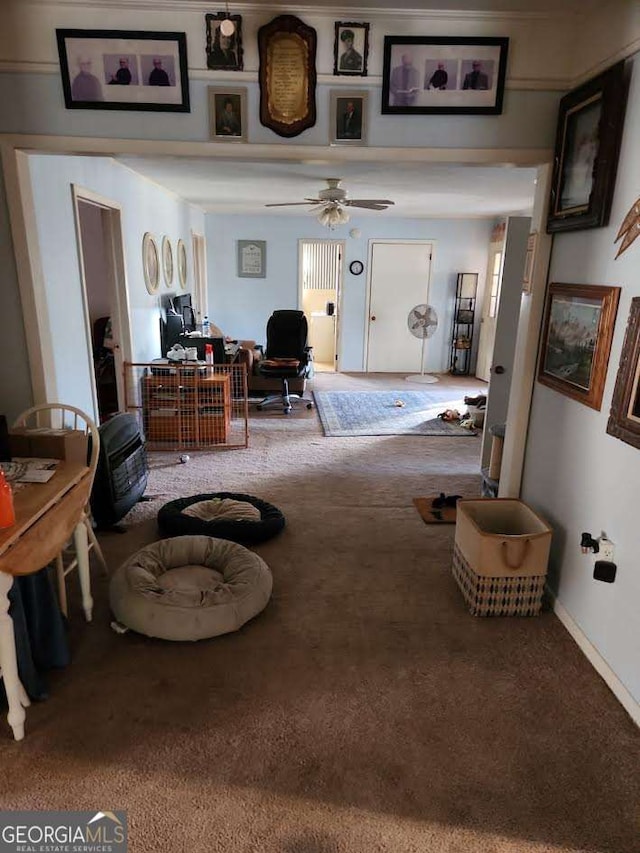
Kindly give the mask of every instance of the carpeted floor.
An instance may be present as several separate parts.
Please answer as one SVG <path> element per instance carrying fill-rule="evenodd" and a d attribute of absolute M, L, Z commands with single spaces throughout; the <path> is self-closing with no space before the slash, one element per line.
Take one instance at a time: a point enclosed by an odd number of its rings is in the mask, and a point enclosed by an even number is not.
<path fill-rule="evenodd" d="M 457 408 L 462 414 L 465 409 L 463 395 L 452 399 L 451 390 L 442 387 L 434 391 L 416 391 L 405 387 L 392 390 L 366 391 L 314 391 L 314 397 L 324 434 L 331 437 L 397 435 L 448 436 L 468 437 L 476 433 L 458 425 L 441 420 L 436 416 L 448 408 Z"/>
<path fill-rule="evenodd" d="M 413 496 L 444 493 L 479 494 L 479 441 L 409 436 L 325 439 L 315 411 L 303 410 L 287 418 L 277 411 L 252 414 L 248 450 L 193 455 L 189 464 L 179 465 L 176 454 L 153 455 L 149 492 L 156 500 L 138 505 L 126 520 L 128 532 L 100 537 L 112 565 L 155 536 L 154 514 L 166 499 L 199 491 L 231 490 L 256 494 L 282 508 L 288 520 L 284 534 L 256 549 L 273 569 L 275 591 L 266 611 L 236 634 L 194 644 L 168 643 L 110 631 L 106 580 L 94 570 L 95 620 L 83 623 L 78 590 L 70 588 L 73 663 L 50 678 L 51 698 L 28 709 L 26 740 L 16 745 L 3 722 L 0 728 L 0 802 L 5 809 L 126 809 L 132 853 L 476 853 L 627 853 L 639 850 L 640 733 L 551 612 L 532 619 L 477 619 L 467 614 L 450 572 L 453 525 L 425 525 L 412 503 Z M 344 389 L 376 386 L 370 378 L 317 376 L 315 387 Z"/>

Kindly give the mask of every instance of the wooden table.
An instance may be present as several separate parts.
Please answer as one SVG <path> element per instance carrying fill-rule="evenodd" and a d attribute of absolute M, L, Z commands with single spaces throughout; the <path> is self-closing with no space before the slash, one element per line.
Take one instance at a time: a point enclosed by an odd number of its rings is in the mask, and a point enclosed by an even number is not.
<path fill-rule="evenodd" d="M 7 719 L 17 741 L 24 737 L 25 707 L 31 704 L 18 676 L 13 622 L 9 614 L 8 594 L 13 583 L 13 576 L 30 574 L 38 571 L 58 556 L 73 534 L 85 613 L 90 620 L 93 602 L 90 591 L 87 529 L 83 521 L 84 509 L 88 501 L 91 485 L 91 476 L 89 468 L 79 463 L 72 463 L 61 460 L 52 478 L 46 483 L 25 485 L 14 493 L 16 521 L 11 527 L 0 530 L 0 663 L 9 709 Z"/>

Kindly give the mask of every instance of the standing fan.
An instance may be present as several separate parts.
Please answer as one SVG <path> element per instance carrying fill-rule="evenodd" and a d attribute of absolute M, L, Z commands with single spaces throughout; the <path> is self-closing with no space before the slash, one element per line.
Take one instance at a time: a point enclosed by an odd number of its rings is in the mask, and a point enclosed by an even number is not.
<path fill-rule="evenodd" d="M 432 375 L 425 374 L 426 346 L 426 340 L 435 334 L 438 324 L 438 319 L 437 314 L 433 306 L 425 304 L 418 304 L 411 309 L 408 315 L 407 322 L 409 331 L 416 337 L 422 339 L 421 366 L 421 373 L 417 375 L 411 375 L 404 378 L 408 381 L 426 383 L 433 383 L 438 382 L 438 378 Z"/>

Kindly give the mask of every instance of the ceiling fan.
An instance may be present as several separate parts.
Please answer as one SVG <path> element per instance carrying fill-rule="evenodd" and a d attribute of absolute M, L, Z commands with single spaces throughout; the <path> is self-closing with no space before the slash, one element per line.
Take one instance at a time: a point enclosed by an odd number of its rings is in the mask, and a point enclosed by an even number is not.
<path fill-rule="evenodd" d="M 390 205 L 394 205 L 393 201 L 386 199 L 350 199 L 346 190 L 340 187 L 341 179 L 337 178 L 326 178 L 327 188 L 319 191 L 316 198 L 306 198 L 303 202 L 280 203 L 273 203 L 264 205 L 269 207 L 312 205 L 311 212 L 318 212 L 318 219 L 320 223 L 331 228 L 349 221 L 349 215 L 344 208 L 353 207 L 374 210 L 384 210 Z"/>

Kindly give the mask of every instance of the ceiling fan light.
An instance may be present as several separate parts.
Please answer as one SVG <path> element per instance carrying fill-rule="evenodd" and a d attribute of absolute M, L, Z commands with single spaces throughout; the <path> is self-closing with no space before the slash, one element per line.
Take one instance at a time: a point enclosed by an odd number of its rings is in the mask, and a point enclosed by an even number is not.
<path fill-rule="evenodd" d="M 319 213 L 317 219 L 320 224 L 332 230 L 339 225 L 346 224 L 350 218 L 347 212 L 337 204 L 329 204 Z"/>

